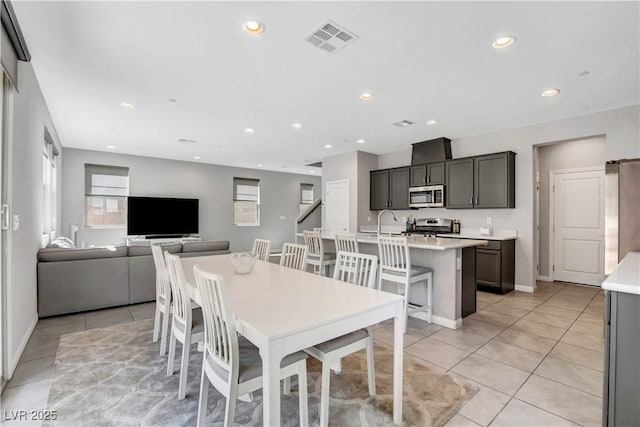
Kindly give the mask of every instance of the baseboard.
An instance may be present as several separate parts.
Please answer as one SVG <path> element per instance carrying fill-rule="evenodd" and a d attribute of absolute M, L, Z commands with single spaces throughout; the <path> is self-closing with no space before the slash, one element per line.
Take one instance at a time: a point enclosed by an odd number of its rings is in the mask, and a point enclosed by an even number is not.
<path fill-rule="evenodd" d="M 19 345 L 16 351 L 8 362 L 8 371 L 6 374 L 6 381 L 11 379 L 16 368 L 24 351 L 29 340 L 36 326 L 38 321 L 38 316 L 36 312 L 36 315 L 28 328 Z"/>
<path fill-rule="evenodd" d="M 541 276 L 541 275 L 537 277 L 537 280 L 540 281 L 549 282 L 553 282 L 553 279 L 549 276 Z"/>
<path fill-rule="evenodd" d="M 456 320 L 453 320 L 438 316 L 432 314 L 432 323 L 440 325 L 446 327 L 450 329 L 457 329 L 461 327 L 463 323 L 461 318 Z M 410 313 L 409 316 L 412 317 L 427 321 L 427 313 L 423 311 L 418 311 L 420 312 Z"/>
<path fill-rule="evenodd" d="M 535 284 L 533 286 L 517 285 L 516 283 L 515 288 L 515 290 L 523 292 L 532 293 L 534 293 L 537 287 Z"/>

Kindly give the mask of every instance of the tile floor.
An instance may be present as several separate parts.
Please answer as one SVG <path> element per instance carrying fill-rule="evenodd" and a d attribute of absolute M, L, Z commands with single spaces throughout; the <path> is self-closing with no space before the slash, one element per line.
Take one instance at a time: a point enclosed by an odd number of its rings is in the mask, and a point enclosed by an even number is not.
<path fill-rule="evenodd" d="M 462 377 L 478 386 L 480 390 L 448 423 L 447 427 L 462 426 L 601 425 L 603 366 L 603 292 L 596 288 L 557 283 L 539 282 L 535 294 L 512 292 L 504 296 L 478 292 L 477 312 L 465 318 L 463 328 L 452 330 L 411 318 L 404 340 L 405 351 L 422 359 L 435 370 Z M 40 320 L 27 346 L 13 377 L 2 395 L 2 410 L 19 409 L 28 410 L 45 408 L 59 336 L 66 333 L 102 327 L 153 317 L 155 304 L 149 303 Z M 392 324 L 381 324 L 374 330 L 374 338 L 380 343 L 389 345 L 393 338 Z M 15 425 L 13 421 L 4 421 L 1 426 Z M 34 422 L 19 425 L 38 425 Z"/>

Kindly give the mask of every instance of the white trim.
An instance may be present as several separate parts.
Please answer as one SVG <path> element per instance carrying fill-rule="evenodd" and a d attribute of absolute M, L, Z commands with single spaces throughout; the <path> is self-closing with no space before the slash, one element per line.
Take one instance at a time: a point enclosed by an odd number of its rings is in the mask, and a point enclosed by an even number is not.
<path fill-rule="evenodd" d="M 5 379 L 11 379 L 16 368 L 24 351 L 29 340 L 37 324 L 39 317 L 37 313 L 36 314 L 16 350 L 8 362 L 8 371 Z"/>
<path fill-rule="evenodd" d="M 450 329 L 457 329 L 463 326 L 463 319 L 461 318 L 454 320 L 449 319 L 435 315 L 432 315 L 432 323 L 440 325 Z M 427 321 L 427 313 L 423 311 L 411 313 L 408 316 L 413 317 L 418 319 Z"/>
<path fill-rule="evenodd" d="M 550 282 L 554 282 L 553 281 L 550 276 L 545 276 L 539 275 L 537 278 L 538 281 Z"/>
<path fill-rule="evenodd" d="M 535 284 L 534 286 L 518 285 L 516 283 L 515 288 L 515 290 L 518 291 L 530 293 L 535 293 L 537 287 Z"/>
<path fill-rule="evenodd" d="M 552 282 L 555 280 L 554 273 L 554 268 L 555 260 L 554 256 L 555 240 L 554 230 L 555 222 L 555 208 L 554 204 L 555 194 L 555 184 L 556 176 L 569 173 L 592 172 L 602 172 L 604 177 L 605 171 L 605 166 L 593 166 L 591 167 L 586 167 L 566 169 L 555 169 L 549 171 L 549 189 L 548 193 L 549 201 L 549 210 L 548 214 L 549 222 L 549 227 L 548 231 L 549 235 L 548 242 L 549 248 L 548 281 Z"/>

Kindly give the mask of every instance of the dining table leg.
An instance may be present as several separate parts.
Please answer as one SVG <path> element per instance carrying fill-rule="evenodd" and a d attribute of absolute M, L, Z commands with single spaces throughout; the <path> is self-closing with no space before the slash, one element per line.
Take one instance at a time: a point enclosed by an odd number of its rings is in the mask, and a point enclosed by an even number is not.
<path fill-rule="evenodd" d="M 402 303 L 398 303 L 396 306 L 396 313 L 394 317 L 394 362 L 393 385 L 393 420 L 396 425 L 400 425 L 402 422 L 403 384 L 403 336 L 405 328 L 404 324 L 405 322 L 404 312 Z"/>
<path fill-rule="evenodd" d="M 263 375 L 263 425 L 268 426 L 278 426 L 281 424 L 280 411 L 281 404 L 280 399 L 280 366 L 283 355 L 275 348 L 276 346 L 269 345 L 266 349 L 260 349 L 262 361 Z"/>

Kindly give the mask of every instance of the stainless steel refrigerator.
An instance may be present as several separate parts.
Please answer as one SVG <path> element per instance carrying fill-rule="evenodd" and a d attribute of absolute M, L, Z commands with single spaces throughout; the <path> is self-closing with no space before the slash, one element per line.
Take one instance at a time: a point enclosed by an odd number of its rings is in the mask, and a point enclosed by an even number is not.
<path fill-rule="evenodd" d="M 609 274 L 629 251 L 640 251 L 640 159 L 610 161 L 606 163 L 605 190 L 605 274 Z"/>
<path fill-rule="evenodd" d="M 602 426 L 608 427 L 640 425 L 640 366 L 637 361 L 640 350 L 640 295 L 630 292 L 605 291 L 604 370 Z M 640 159 L 608 162 L 606 166 L 605 234 L 605 273 L 609 274 L 630 251 L 640 251 Z"/>

